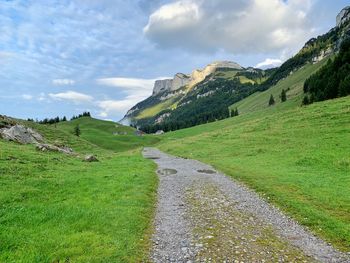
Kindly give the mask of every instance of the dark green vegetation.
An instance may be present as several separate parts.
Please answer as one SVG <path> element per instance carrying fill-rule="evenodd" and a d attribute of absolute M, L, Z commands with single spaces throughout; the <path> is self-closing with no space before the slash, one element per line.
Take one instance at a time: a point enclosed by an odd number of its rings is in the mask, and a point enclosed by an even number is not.
<path fill-rule="evenodd" d="M 315 64 L 309 63 L 303 67 L 291 74 L 286 78 L 278 82 L 278 83 L 267 90 L 261 92 L 259 91 L 248 97 L 232 105 L 230 109 L 238 108 L 240 114 L 244 114 L 256 111 L 260 111 L 269 108 L 268 102 L 271 94 L 276 98 L 280 98 L 279 97 L 284 89 L 286 93 L 287 99 L 283 104 L 281 100 L 277 99 L 275 101 L 275 106 L 270 109 L 276 112 L 297 107 L 301 105 L 304 94 L 303 93 L 303 87 L 305 80 L 320 69 L 324 65 L 327 63 L 327 59 Z"/>
<path fill-rule="evenodd" d="M 350 35 L 350 19 L 341 25 L 334 28 L 324 35 L 310 39 L 296 55 L 289 59 L 278 68 L 265 70 L 250 68 L 241 69 L 219 68 L 214 72 L 206 77 L 203 81 L 193 86 L 184 86 L 178 91 L 165 92 L 151 97 L 133 107 L 127 116 L 133 122 L 148 132 L 154 132 L 158 130 L 171 131 L 223 119 L 229 117 L 232 108 L 238 108 L 239 112 L 245 113 L 246 109 L 241 109 L 239 105 L 245 106 L 246 100 L 254 101 L 267 91 L 278 90 L 278 94 L 272 94 L 275 102 L 269 100 L 271 92 L 263 103 L 264 107 L 274 105 L 292 99 L 291 103 L 286 103 L 284 109 L 294 104 L 307 103 L 347 95 L 349 91 L 350 78 L 346 78 L 349 70 L 346 58 L 339 58 L 345 56 L 343 52 L 334 63 L 310 80 L 310 90 L 306 86 L 307 96 L 303 101 L 302 90 L 305 80 L 323 64 L 325 59 L 334 57 L 339 50 L 341 45 Z M 300 83 L 295 87 L 288 86 L 284 80 L 295 74 L 298 74 Z M 249 107 L 261 108 L 261 104 L 254 104 Z M 282 89 L 276 88 L 282 86 L 281 82 L 286 84 Z M 334 76 L 337 69 L 340 73 Z M 250 96 L 253 92 L 256 96 Z M 334 72 L 333 77 L 330 71 Z M 323 81 L 326 77 L 328 81 Z M 231 110 L 227 111 L 228 106 Z M 301 89 L 295 89 L 300 87 L 301 83 Z"/>
<path fill-rule="evenodd" d="M 102 132 L 108 129 L 112 130 L 112 124 L 85 117 L 68 123 L 63 126 L 42 125 L 31 122 L 24 122 L 27 126 L 32 126 L 43 135 L 49 143 L 62 144 L 72 147 L 79 156 L 69 156 L 58 153 L 46 153 L 38 152 L 33 145 L 21 145 L 0 140 L 0 262 L 139 262 L 147 258 L 151 223 L 153 216 L 157 179 L 155 175 L 155 166 L 151 161 L 143 159 L 135 142 L 129 147 L 135 150 L 116 153 L 103 147 L 108 138 Z M 94 143 L 100 143 L 100 147 L 85 139 L 93 136 L 89 133 L 97 132 L 98 126 L 105 139 Z M 80 159 L 87 153 L 96 154 L 101 162 L 85 163 Z M 80 138 L 73 135 L 74 128 L 78 121 L 83 132 Z M 110 136 L 111 145 L 116 145 L 116 151 L 128 149 L 125 145 L 113 142 L 114 137 Z M 134 131 L 128 127 L 119 127 L 118 130 L 128 131 L 130 134 Z M 90 130 L 85 126 L 89 123 L 94 127 Z"/>
<path fill-rule="evenodd" d="M 332 29 L 327 33 L 316 38 L 310 39 L 301 50 L 293 57 L 289 59 L 273 72 L 271 76 L 267 81 L 263 83 L 261 90 L 265 90 L 271 86 L 277 84 L 281 80 L 286 77 L 292 72 L 302 67 L 306 64 L 312 62 L 315 57 L 319 56 L 321 52 L 327 52 L 327 50 L 336 50 L 339 48 L 337 46 L 339 42 L 341 42 L 344 36 L 344 32 L 348 31 L 349 23 L 345 23 L 342 27 L 336 27 Z"/>
<path fill-rule="evenodd" d="M 224 78 L 220 75 L 231 71 L 223 70 L 216 72 L 215 81 L 211 81 L 207 80 L 196 86 L 196 88 L 189 91 L 178 103 L 177 107 L 174 109 L 167 109 L 150 118 L 139 120 L 138 123 L 143 131 L 150 133 L 156 132 L 158 130 L 171 131 L 228 118 L 230 115 L 229 106 L 247 97 L 257 91 L 260 87 L 258 83 L 265 76 L 262 70 L 252 70 L 250 73 L 245 71 L 241 72 L 235 70 L 235 76 L 230 79 Z M 156 119 L 167 114 L 170 114 L 160 123 L 154 125 Z M 243 76 L 246 80 L 241 80 Z"/>
<path fill-rule="evenodd" d="M 350 141 L 350 97 L 319 103 L 306 107 L 298 107 L 277 111 L 273 107 L 217 122 L 169 133 L 165 135 L 160 145 L 160 149 L 182 157 L 197 159 L 210 164 L 236 179 L 245 183 L 317 234 L 343 250 L 350 250 L 350 161 L 349 157 Z"/>
<path fill-rule="evenodd" d="M 348 40 L 343 42 L 340 51 L 337 55 L 334 60 L 329 60 L 327 64 L 316 73 L 306 80 L 304 87 L 304 91 L 306 94 L 303 103 L 308 104 L 317 101 L 321 101 L 349 95 L 350 93 L 350 40 Z"/>

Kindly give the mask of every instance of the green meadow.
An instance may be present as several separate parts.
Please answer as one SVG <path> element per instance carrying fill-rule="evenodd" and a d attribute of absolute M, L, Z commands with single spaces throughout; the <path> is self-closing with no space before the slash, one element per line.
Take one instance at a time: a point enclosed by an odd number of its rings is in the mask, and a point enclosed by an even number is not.
<path fill-rule="evenodd" d="M 20 145 L 0 139 L 0 262 L 140 262 L 146 259 L 149 251 L 157 188 L 156 166 L 153 162 L 142 157 L 141 150 L 143 146 L 155 146 L 169 153 L 183 157 L 197 159 L 209 164 L 253 189 L 266 199 L 309 228 L 316 234 L 342 250 L 350 251 L 350 96 L 302 107 L 292 101 L 285 103 L 294 103 L 294 107 L 280 104 L 257 111 L 251 110 L 240 116 L 166 134 L 162 136 L 136 136 L 133 128 L 85 117 L 69 122 L 63 122 L 56 125 L 41 125 L 30 122 L 22 122 L 40 132 L 48 142 L 72 147 L 77 155 L 69 156 L 58 153 L 40 153 L 31 145 Z M 84 154 L 96 154 L 100 162 L 92 163 L 81 162 Z M 73 136 L 74 127 L 79 124 L 81 137 Z"/>
<path fill-rule="evenodd" d="M 112 140 L 112 136 L 109 136 L 110 144 L 105 148 L 107 137 L 100 140 L 86 141 L 101 127 L 100 135 L 104 137 L 105 128 L 112 124 L 93 120 L 81 120 L 82 138 L 71 135 L 69 125 L 65 125 L 65 128 L 27 123 L 42 133 L 49 142 L 70 145 L 79 156 L 69 156 L 58 153 L 46 153 L 38 152 L 33 145 L 21 145 L 0 140 L 0 262 L 139 262 L 148 257 L 149 237 L 151 233 L 151 221 L 153 217 L 157 180 L 154 163 L 143 158 L 140 153 L 141 145 L 135 150 L 133 145 L 127 149 L 122 142 Z M 101 162 L 91 163 L 81 162 L 85 153 L 96 154 Z M 94 128 L 87 130 L 84 126 L 94 122 Z M 117 151 L 111 151 L 114 145 Z"/>
<path fill-rule="evenodd" d="M 66 122 L 62 122 L 57 125 L 58 129 L 64 131 L 73 135 L 75 126 L 79 125 L 81 132 L 81 138 L 82 138 L 91 143 L 99 146 L 103 148 L 118 152 L 139 148 L 143 146 L 151 145 L 159 141 L 159 138 L 155 136 L 135 136 L 135 129 L 133 128 L 120 125 L 114 122 L 99 120 L 87 117 L 83 117 L 72 121 Z"/>
<path fill-rule="evenodd" d="M 211 165 L 235 179 L 244 183 L 253 189 L 318 235 L 342 250 L 349 251 L 350 247 L 350 117 L 350 96 L 344 98 L 318 103 L 305 107 L 296 107 L 279 111 L 275 109 L 278 105 L 260 111 L 247 113 L 240 116 L 216 122 L 166 134 L 158 147 L 169 153 L 183 157 L 197 159 Z"/>

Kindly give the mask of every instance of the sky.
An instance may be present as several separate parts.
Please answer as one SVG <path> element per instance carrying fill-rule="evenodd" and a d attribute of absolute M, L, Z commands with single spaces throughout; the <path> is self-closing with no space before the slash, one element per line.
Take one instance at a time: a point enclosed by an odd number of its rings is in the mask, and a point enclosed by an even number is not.
<path fill-rule="evenodd" d="M 234 61 L 245 67 L 251 66 L 263 68 L 277 66 L 293 55 L 311 38 L 326 32 L 335 26 L 336 16 L 350 2 L 341 0 L 126 0 L 0 0 L 0 114 L 21 118 L 43 119 L 47 117 L 64 116 L 69 117 L 89 110 L 94 118 L 119 121 L 132 106 L 151 95 L 154 81 L 158 79 L 170 78 L 178 72 L 189 73 L 214 61 L 223 60 Z"/>

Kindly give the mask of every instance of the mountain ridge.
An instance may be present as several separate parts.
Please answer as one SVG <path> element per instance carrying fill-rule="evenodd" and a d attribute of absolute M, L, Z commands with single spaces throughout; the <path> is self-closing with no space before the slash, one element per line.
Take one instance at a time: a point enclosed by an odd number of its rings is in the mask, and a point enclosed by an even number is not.
<path fill-rule="evenodd" d="M 130 109 L 121 122 L 125 124 L 132 124 L 141 128 L 149 126 L 156 126 L 152 130 L 165 127 L 170 130 L 191 126 L 231 116 L 228 108 L 232 105 L 256 92 L 266 91 L 306 65 L 319 63 L 331 57 L 339 51 L 342 42 L 350 36 L 350 6 L 341 10 L 336 19 L 336 26 L 327 33 L 316 38 L 311 38 L 296 55 L 284 62 L 280 67 L 268 70 L 256 69 L 251 67 L 245 68 L 234 62 L 226 61 L 220 61 L 214 62 L 199 70 L 193 70 L 191 74 L 177 73 L 171 80 L 156 81 L 152 96 L 140 102 Z"/>

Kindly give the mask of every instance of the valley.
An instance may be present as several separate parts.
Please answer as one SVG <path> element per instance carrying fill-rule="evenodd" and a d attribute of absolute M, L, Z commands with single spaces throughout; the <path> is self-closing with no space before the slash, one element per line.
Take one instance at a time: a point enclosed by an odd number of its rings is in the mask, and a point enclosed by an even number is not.
<path fill-rule="evenodd" d="M 177 73 L 171 78 L 132 80 L 118 92 L 126 97 L 115 102 L 106 95 L 98 100 L 92 96 L 71 91 L 45 94 L 35 99 L 27 94 L 21 97 L 33 103 L 47 99 L 46 108 L 68 99 L 74 106 L 74 113 L 86 107 L 100 107 L 98 114 L 91 115 L 89 110 L 71 118 L 22 119 L 0 114 L 0 262 L 45 262 L 49 263 L 72 262 L 297 262 L 350 263 L 350 7 L 346 7 L 337 15 L 336 26 L 324 34 L 310 40 L 294 55 L 277 67 L 268 68 L 244 67 L 233 61 L 216 61 L 189 73 Z M 126 77 L 93 79 L 95 84 L 104 83 L 110 88 L 127 81 Z M 136 102 L 118 123 L 107 118 L 111 112 L 125 110 Z M 53 82 L 57 89 L 67 86 L 73 89 L 77 82 L 67 79 L 57 79 Z M 0 96 L 2 100 L 11 100 L 11 96 Z M 147 85 L 154 82 L 153 91 Z M 142 82 L 141 88 L 134 83 Z"/>

